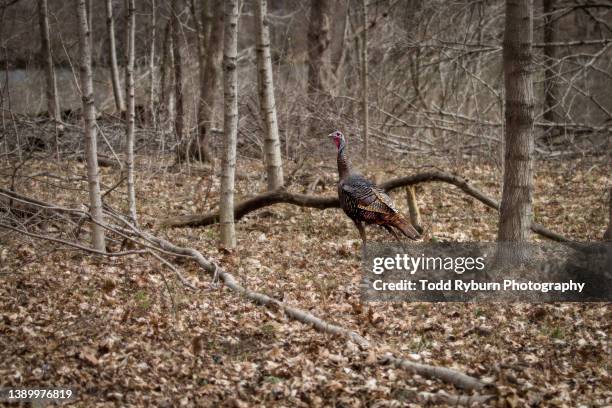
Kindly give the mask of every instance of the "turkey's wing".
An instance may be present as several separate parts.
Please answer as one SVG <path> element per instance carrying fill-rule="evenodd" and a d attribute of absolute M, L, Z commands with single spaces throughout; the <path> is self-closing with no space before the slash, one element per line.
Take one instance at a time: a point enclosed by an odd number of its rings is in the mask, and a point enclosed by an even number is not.
<path fill-rule="evenodd" d="M 342 185 L 343 191 L 354 199 L 357 203 L 357 207 L 361 209 L 384 214 L 394 213 L 398 212 L 389 196 L 383 190 L 364 179 L 359 178 L 352 183 L 346 183 Z"/>

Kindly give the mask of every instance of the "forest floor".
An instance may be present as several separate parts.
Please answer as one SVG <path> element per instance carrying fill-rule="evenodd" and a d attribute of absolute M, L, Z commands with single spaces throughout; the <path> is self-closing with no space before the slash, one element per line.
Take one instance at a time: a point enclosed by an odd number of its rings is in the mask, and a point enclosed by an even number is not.
<path fill-rule="evenodd" d="M 611 309 L 609 304 L 360 303 L 361 245 L 356 229 L 339 209 L 317 210 L 279 204 L 250 214 L 237 224 L 238 247 L 233 253 L 217 248 L 218 228 L 166 229 L 159 222 L 169 216 L 206 212 L 216 206 L 219 184 L 207 165 L 164 169 L 155 158 L 140 158 L 137 168 L 137 197 L 141 226 L 181 246 L 191 246 L 219 263 L 243 284 L 361 334 L 377 345 L 366 352 L 344 339 L 323 334 L 237 296 L 224 286 L 215 286 L 194 262 L 176 259 L 184 276 L 199 289 L 195 292 L 185 289 L 159 260 L 142 254 L 107 259 L 0 230 L 0 386 L 66 386 L 76 389 L 77 399 L 68 405 L 83 407 L 122 406 L 226 406 L 235 407 L 258 406 L 422 406 L 418 393 L 442 390 L 458 395 L 461 391 L 439 381 L 426 379 L 394 367 L 377 365 L 374 356 L 387 351 L 418 362 L 451 367 L 496 384 L 506 406 L 594 407 L 612 404 L 610 332 Z M 535 219 L 550 229 L 575 240 L 600 240 L 607 222 L 604 189 L 610 182 L 610 164 L 576 160 L 537 163 Z M 498 214 L 448 184 L 432 183 L 419 186 L 418 196 L 427 235 L 457 241 L 494 241 Z M 40 175 L 37 179 L 22 179 L 16 191 L 44 200 L 73 206 L 87 202 L 86 183 L 73 177 L 85 174 L 84 164 L 75 162 L 31 161 L 19 173 Z M 317 174 L 322 177 L 314 195 L 335 195 L 336 172 L 332 155 L 323 162 L 309 162 L 296 174 L 291 190 L 302 193 Z M 492 197 L 499 198 L 499 168 L 468 164 L 446 169 L 463 176 Z M 237 180 L 238 200 L 261 192 L 264 188 L 260 163 L 241 158 Z M 422 171 L 414 168 L 386 167 L 378 171 L 381 180 Z M 116 208 L 126 210 L 124 185 L 104 198 Z M 103 185 L 112 187 L 121 177 L 117 168 L 102 168 Z M 371 239 L 386 240 L 390 237 L 370 226 Z M 392 194 L 401 209 L 406 211 L 404 192 Z"/>

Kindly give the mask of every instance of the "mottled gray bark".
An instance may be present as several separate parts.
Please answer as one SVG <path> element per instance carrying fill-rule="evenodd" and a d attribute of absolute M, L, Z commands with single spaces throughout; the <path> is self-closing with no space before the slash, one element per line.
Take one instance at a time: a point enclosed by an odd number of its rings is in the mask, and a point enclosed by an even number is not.
<path fill-rule="evenodd" d="M 126 28 L 128 41 L 127 44 L 126 79 L 127 111 L 126 140 L 126 156 L 127 178 L 128 208 L 129 215 L 133 223 L 137 222 L 136 205 L 136 200 L 134 178 L 134 143 L 135 121 L 135 105 L 134 74 L 135 52 L 135 26 L 136 22 L 135 15 L 135 0 L 126 0 L 127 6 L 127 26 Z"/>
<path fill-rule="evenodd" d="M 90 212 L 93 219 L 92 228 L 92 242 L 93 248 L 99 251 L 105 251 L 105 237 L 104 230 L 99 224 L 104 223 L 101 198 L 97 154 L 96 120 L 93 87 L 92 63 L 90 33 L 85 0 L 74 0 L 77 7 L 79 50 L 79 59 L 84 125 L 85 144 L 87 167 L 88 187 L 90 203 Z"/>
<path fill-rule="evenodd" d="M 532 215 L 534 128 L 534 98 L 532 74 L 533 7 L 532 0 L 506 0 L 506 16 L 503 49 L 503 59 L 505 94 L 505 120 L 504 139 L 505 145 L 503 187 L 498 234 L 498 241 L 515 243 L 513 249 L 501 255 L 503 260 L 525 261 L 527 257 L 526 247 L 520 244 L 528 242 Z"/>
<path fill-rule="evenodd" d="M 281 187 L 284 183 L 281 153 L 277 117 L 270 47 L 270 40 L 268 22 L 266 17 L 267 11 L 267 0 L 257 0 L 255 6 L 257 47 L 256 48 L 257 56 L 260 109 L 265 125 L 264 148 L 264 156 L 266 168 L 268 190 L 274 190 Z"/>
<path fill-rule="evenodd" d="M 122 88 L 120 82 L 120 78 L 117 57 L 115 33 L 112 0 L 106 0 L 107 33 L 109 41 L 109 56 L 111 67 L 111 78 L 116 109 L 120 112 L 125 112 L 125 104 L 122 92 Z"/>
<path fill-rule="evenodd" d="M 220 214 L 220 240 L 222 245 L 227 248 L 234 248 L 236 244 L 236 239 L 234 219 L 234 190 L 238 117 L 237 90 L 237 72 L 236 68 L 238 27 L 238 0 L 226 0 L 225 7 L 224 52 L 223 58 L 224 88 L 224 145 L 222 163 Z"/>

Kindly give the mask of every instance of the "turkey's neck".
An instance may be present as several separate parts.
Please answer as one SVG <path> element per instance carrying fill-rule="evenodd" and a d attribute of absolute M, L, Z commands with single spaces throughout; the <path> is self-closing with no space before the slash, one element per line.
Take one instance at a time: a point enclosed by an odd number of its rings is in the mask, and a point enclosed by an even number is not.
<path fill-rule="evenodd" d="M 339 147 L 338 151 L 337 160 L 339 175 L 339 179 L 343 179 L 350 174 L 352 170 L 352 166 L 349 158 L 346 153 L 346 147 L 344 144 Z"/>

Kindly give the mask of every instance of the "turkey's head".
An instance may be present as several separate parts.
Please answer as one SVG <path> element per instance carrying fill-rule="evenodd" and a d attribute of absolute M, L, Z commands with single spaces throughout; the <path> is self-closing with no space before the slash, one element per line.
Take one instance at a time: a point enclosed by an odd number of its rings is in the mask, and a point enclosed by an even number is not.
<path fill-rule="evenodd" d="M 335 144 L 338 149 L 339 149 L 345 145 L 345 138 L 342 132 L 338 131 L 335 131 L 328 135 L 332 140 Z"/>

